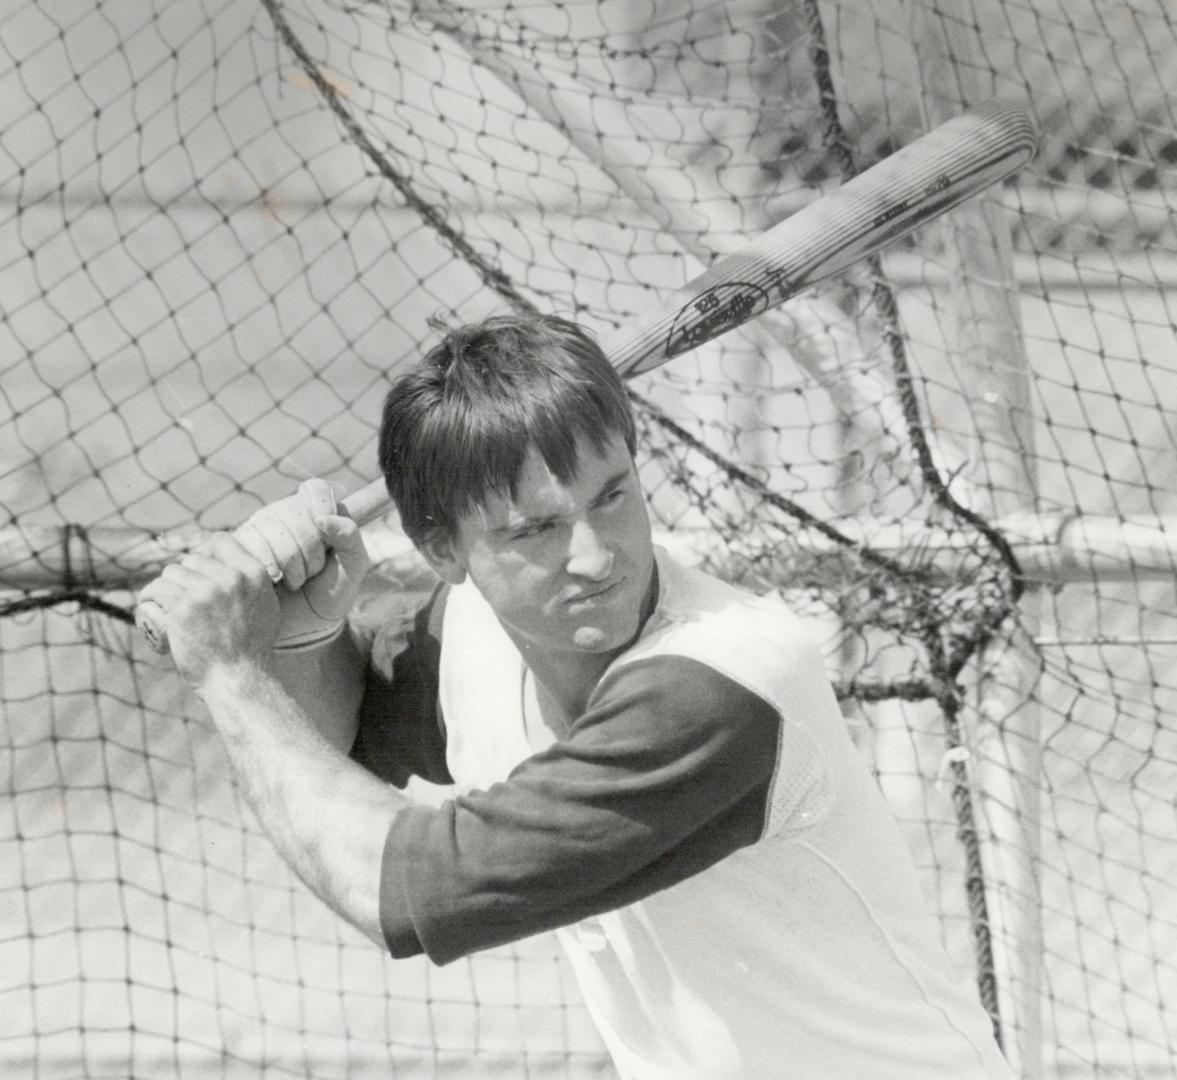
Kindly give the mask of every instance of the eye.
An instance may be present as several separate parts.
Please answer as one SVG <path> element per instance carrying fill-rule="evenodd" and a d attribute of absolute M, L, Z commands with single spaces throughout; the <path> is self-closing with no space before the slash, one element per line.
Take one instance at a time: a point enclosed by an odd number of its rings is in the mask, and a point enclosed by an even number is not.
<path fill-rule="evenodd" d="M 627 489 L 626 485 L 622 484 L 605 492 L 598 501 L 598 505 L 602 507 L 608 507 L 616 505 L 624 498 L 627 493 Z"/>
<path fill-rule="evenodd" d="M 511 540 L 523 540 L 537 536 L 547 531 L 552 527 L 552 523 L 547 521 L 537 521 L 526 525 L 512 531 L 511 536 Z"/>

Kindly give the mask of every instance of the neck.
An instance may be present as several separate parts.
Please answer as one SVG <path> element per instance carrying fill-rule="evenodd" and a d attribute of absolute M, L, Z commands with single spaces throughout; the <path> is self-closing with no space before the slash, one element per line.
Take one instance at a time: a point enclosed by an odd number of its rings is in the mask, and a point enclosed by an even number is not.
<path fill-rule="evenodd" d="M 585 711 L 589 698 L 612 661 L 622 650 L 601 654 L 564 654 L 540 653 L 524 648 L 522 652 L 524 660 L 535 679 L 541 703 L 546 717 L 558 721 L 560 729 L 565 733 L 571 723 Z"/>

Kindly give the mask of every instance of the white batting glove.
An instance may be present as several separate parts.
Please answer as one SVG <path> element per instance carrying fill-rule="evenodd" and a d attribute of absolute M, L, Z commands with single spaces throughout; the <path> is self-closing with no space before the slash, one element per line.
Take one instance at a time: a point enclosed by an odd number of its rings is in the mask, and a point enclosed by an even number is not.
<path fill-rule="evenodd" d="M 301 484 L 296 494 L 266 506 L 250 517 L 235 533 L 238 540 L 266 569 L 278 586 L 280 616 L 276 650 L 308 649 L 325 643 L 340 634 L 370 563 L 357 523 L 339 513 L 331 488 L 324 480 L 312 479 Z"/>

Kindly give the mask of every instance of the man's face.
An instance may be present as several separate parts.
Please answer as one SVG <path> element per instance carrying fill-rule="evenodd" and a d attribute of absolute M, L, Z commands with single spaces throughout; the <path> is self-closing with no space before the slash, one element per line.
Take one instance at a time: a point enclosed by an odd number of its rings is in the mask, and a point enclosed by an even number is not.
<path fill-rule="evenodd" d="M 654 556 L 648 516 L 631 456 L 622 437 L 613 437 L 599 455 L 585 439 L 578 444 L 578 474 L 567 484 L 559 482 L 534 447 L 528 452 L 513 498 L 495 495 L 461 520 L 453 544 L 453 556 L 474 582 L 525 656 L 537 650 L 547 653 L 600 654 L 618 651 L 636 636 L 646 612 L 645 607 L 653 577 Z"/>

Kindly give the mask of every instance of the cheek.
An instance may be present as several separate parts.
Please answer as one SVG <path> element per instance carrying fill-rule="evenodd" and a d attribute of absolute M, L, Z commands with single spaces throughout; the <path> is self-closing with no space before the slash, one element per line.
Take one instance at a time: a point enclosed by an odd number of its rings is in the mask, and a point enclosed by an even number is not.
<path fill-rule="evenodd" d="M 475 585 L 495 610 L 502 613 L 533 609 L 544 601 L 548 591 L 545 587 L 550 575 L 538 564 L 518 556 L 499 557 L 470 564 L 470 575 Z"/>
<path fill-rule="evenodd" d="M 645 503 L 641 501 L 627 517 L 624 528 L 624 542 L 628 550 L 636 555 L 652 552 L 652 540 L 647 509 Z"/>

